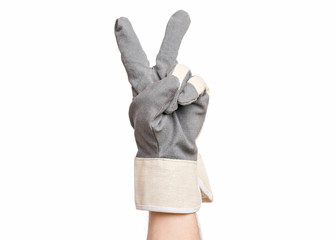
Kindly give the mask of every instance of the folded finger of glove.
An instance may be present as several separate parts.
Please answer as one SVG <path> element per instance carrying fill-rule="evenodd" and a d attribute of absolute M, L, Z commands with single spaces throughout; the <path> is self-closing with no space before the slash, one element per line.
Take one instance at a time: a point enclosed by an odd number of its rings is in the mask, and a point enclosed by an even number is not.
<path fill-rule="evenodd" d="M 172 100 L 178 90 L 180 86 L 180 82 L 176 76 L 171 75 L 159 81 L 154 82 L 147 86 L 145 90 L 144 90 L 134 98 L 130 106 L 129 111 L 130 120 L 133 127 L 136 127 L 134 123 L 141 124 L 142 126 L 146 126 L 149 124 L 158 116 L 165 111 Z"/>
<path fill-rule="evenodd" d="M 170 114 L 178 109 L 178 104 L 183 105 L 188 105 L 194 102 L 204 93 L 209 94 L 209 89 L 206 83 L 202 77 L 198 76 L 192 76 L 190 69 L 184 65 L 180 64 L 177 64 L 171 74 L 171 75 L 175 76 L 179 79 L 180 83 L 180 87 L 176 93 L 173 99 L 165 111 L 165 113 Z"/>

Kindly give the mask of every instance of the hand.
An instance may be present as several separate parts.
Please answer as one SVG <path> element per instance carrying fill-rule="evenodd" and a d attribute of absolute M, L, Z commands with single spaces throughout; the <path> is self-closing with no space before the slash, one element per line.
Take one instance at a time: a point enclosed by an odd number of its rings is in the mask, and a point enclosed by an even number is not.
<path fill-rule="evenodd" d="M 138 150 L 135 161 L 135 178 L 136 204 L 138 209 L 155 210 L 170 212 L 192 212 L 198 210 L 201 199 L 197 165 L 198 153 L 195 141 L 200 132 L 206 116 L 209 98 L 207 86 L 201 77 L 195 76 L 193 78 L 188 68 L 183 65 L 178 64 L 176 59 L 181 42 L 190 24 L 190 19 L 187 13 L 183 11 L 178 11 L 169 20 L 161 47 L 154 67 L 149 68 L 149 62 L 131 25 L 127 18 L 120 18 L 116 21 L 115 32 L 123 63 L 128 74 L 129 81 L 132 87 L 133 99 L 129 111 L 130 120 L 135 133 Z M 212 199 L 212 195 L 206 197 Z M 136 190 L 141 188 L 141 192 Z"/>

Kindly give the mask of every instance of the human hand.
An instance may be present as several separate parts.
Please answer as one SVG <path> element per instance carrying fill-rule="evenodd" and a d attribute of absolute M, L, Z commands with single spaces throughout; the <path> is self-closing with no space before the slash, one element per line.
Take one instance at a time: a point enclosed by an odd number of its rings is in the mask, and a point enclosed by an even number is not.
<path fill-rule="evenodd" d="M 201 130 L 205 119 L 209 100 L 209 90 L 203 79 L 197 76 L 192 76 L 190 71 L 186 66 L 178 64 L 176 59 L 182 39 L 190 24 L 189 15 L 183 11 L 178 11 L 169 20 L 161 47 L 154 67 L 149 68 L 149 62 L 131 25 L 127 18 L 118 18 L 115 25 L 115 32 L 123 63 L 128 74 L 129 81 L 132 87 L 133 99 L 129 111 L 130 120 L 135 132 L 135 137 L 138 149 L 135 161 L 135 187 L 137 208 L 153 211 L 176 212 L 193 212 L 198 210 L 202 198 L 212 202 L 212 195 L 203 164 L 198 153 L 195 141 Z M 198 177 L 203 175 L 203 181 Z"/>

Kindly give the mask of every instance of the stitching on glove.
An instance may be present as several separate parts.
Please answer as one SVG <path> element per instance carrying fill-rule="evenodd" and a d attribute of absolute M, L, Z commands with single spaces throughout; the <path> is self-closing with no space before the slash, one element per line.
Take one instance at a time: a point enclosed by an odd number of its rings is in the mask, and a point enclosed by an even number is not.
<path fill-rule="evenodd" d="M 178 159 L 166 158 L 142 158 L 136 157 L 135 160 L 138 161 L 156 161 L 160 160 L 165 161 L 172 161 L 180 163 L 197 164 L 197 161 L 189 160 Z"/>

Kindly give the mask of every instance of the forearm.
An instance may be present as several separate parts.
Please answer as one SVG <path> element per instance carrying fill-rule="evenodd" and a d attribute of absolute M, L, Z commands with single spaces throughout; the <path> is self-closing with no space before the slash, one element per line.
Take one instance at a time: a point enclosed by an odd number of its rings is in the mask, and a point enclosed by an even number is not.
<path fill-rule="evenodd" d="M 148 236 L 146 240 L 175 240 L 179 239 L 188 240 L 200 240 L 200 234 L 197 221 L 196 213 L 186 214 L 177 214 L 167 213 L 153 212 L 149 212 Z"/>

